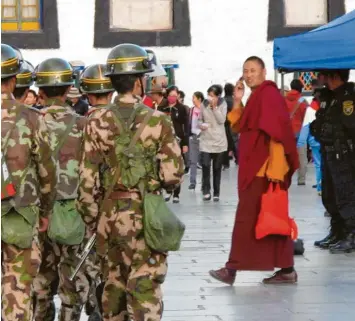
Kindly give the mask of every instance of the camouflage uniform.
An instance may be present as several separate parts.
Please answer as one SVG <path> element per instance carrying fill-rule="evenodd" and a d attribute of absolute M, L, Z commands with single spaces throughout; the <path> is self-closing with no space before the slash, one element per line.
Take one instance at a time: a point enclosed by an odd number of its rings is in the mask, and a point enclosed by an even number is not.
<path fill-rule="evenodd" d="M 99 108 L 105 107 L 110 104 L 110 100 L 114 91 L 114 89 L 109 78 L 104 76 L 106 69 L 106 65 L 102 64 L 95 64 L 87 67 L 80 75 L 80 89 L 83 93 L 87 94 L 91 107 L 88 113 L 88 116 L 94 111 Z M 102 285 L 100 281 L 101 272 L 96 255 L 97 254 L 90 254 L 85 262 L 86 270 L 86 274 L 91 277 L 92 282 L 86 307 L 86 312 L 89 316 L 91 314 L 93 319 L 95 320 L 95 315 L 100 314 L 101 306 L 101 296 L 97 298 L 97 292 L 101 292 Z M 100 102 L 92 100 L 93 97 L 96 98 L 100 97 Z"/>
<path fill-rule="evenodd" d="M 39 272 L 34 281 L 34 289 L 36 297 L 35 321 L 49 320 L 51 311 L 51 304 L 53 307 L 53 297 L 58 287 L 58 294 L 62 303 L 59 317 L 60 321 L 74 321 L 80 319 L 81 309 L 87 298 L 90 285 L 88 279 L 82 271 L 78 273 L 77 277 L 72 283 L 68 280 L 73 268 L 76 255 L 80 249 L 81 244 L 70 246 L 57 243 L 48 238 L 47 233 L 42 233 L 40 237 L 43 257 Z M 62 138 L 67 127 L 75 117 L 75 122 L 58 153 L 56 157 L 58 177 L 56 202 L 64 203 L 77 198 L 77 193 L 80 153 L 83 129 L 87 118 L 77 115 L 68 105 L 57 99 L 48 99 L 45 103 L 45 108 L 41 110 L 50 133 L 52 152 L 56 147 Z M 37 73 L 37 87 L 55 87 L 47 78 L 45 83 L 41 85 L 41 72 L 56 73 L 56 69 L 64 71 L 69 75 L 71 70 L 70 66 L 66 61 L 55 58 L 44 61 L 39 66 Z M 57 85 L 69 86 L 73 78 L 60 79 Z"/>
<path fill-rule="evenodd" d="M 6 164 L 16 187 L 16 194 L 11 200 L 3 200 L 1 205 L 2 215 L 13 212 L 22 214 L 28 212 L 35 214 L 40 207 L 39 215 L 46 218 L 51 212 L 54 204 L 56 177 L 55 164 L 51 156 L 48 133 L 46 126 L 40 114 L 32 108 L 27 108 L 16 102 L 13 96 L 9 93 L 2 93 L 1 116 L 2 150 L 3 148 L 3 139 L 10 133 L 10 138 L 5 153 Z M 22 249 L 14 245 L 8 244 L 2 241 L 2 321 L 13 321 L 17 320 L 32 321 L 32 307 L 31 292 L 32 282 L 38 271 L 41 260 L 41 253 L 39 249 L 38 232 L 39 221 L 37 216 L 33 235 L 32 248 Z M 3 44 L 2 46 L 2 79 L 7 76 L 3 69 Z M 21 119 L 13 126 L 17 113 L 21 113 Z"/>
<path fill-rule="evenodd" d="M 115 185 L 114 192 L 102 203 L 103 192 L 102 175 L 109 177 L 115 172 L 116 167 L 109 164 L 120 164 L 115 153 L 115 139 L 120 133 L 114 119 L 113 112 L 106 108 L 96 109 L 91 115 L 84 132 L 84 146 L 80 172 L 79 194 L 77 207 L 91 230 L 97 231 L 97 252 L 102 258 L 102 270 L 105 283 L 102 300 L 104 320 L 117 321 L 129 320 L 136 321 L 157 321 L 161 319 L 163 308 L 161 287 L 167 272 L 166 254 L 153 251 L 146 245 L 143 234 L 143 216 L 141 196 L 137 189 L 127 190 L 120 182 L 119 178 Z M 170 120 L 162 113 L 155 111 L 141 135 L 139 140 L 144 147 L 155 149 L 159 165 L 159 180 L 152 180 L 147 183 L 151 191 L 159 191 L 161 187 L 172 189 L 180 183 L 183 172 L 183 161 L 180 148 L 174 136 Z M 144 66 L 142 62 L 146 52 L 138 46 L 130 45 L 121 45 L 112 50 L 129 52 L 132 60 L 142 57 L 139 63 Z M 131 128 L 134 132 L 143 121 L 148 111 L 148 106 L 138 111 Z M 126 103 L 119 99 L 117 103 L 124 114 L 133 110 L 136 106 L 132 103 Z M 136 66 L 130 66 L 130 70 L 135 70 Z"/>

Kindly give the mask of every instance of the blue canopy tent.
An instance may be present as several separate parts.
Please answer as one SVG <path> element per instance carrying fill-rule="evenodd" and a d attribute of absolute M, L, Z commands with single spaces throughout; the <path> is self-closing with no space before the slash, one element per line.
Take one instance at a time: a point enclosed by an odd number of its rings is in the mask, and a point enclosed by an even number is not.
<path fill-rule="evenodd" d="M 314 71 L 324 69 L 355 69 L 355 9 L 347 14 L 338 18 L 323 26 L 306 33 L 288 37 L 276 38 L 274 41 L 274 69 L 284 73 L 298 71 Z"/>

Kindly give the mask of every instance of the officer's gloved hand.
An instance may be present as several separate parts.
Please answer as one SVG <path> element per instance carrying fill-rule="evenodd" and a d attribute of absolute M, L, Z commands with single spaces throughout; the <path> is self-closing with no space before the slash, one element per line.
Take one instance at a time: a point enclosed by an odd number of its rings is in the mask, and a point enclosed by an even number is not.
<path fill-rule="evenodd" d="M 316 137 L 317 135 L 317 127 L 316 120 L 314 120 L 314 121 L 310 123 L 310 132 L 312 136 Z"/>

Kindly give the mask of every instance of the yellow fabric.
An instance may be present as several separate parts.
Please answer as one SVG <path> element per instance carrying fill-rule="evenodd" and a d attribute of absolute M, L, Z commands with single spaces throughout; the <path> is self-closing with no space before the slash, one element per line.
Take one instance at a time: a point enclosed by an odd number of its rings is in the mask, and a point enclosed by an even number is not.
<path fill-rule="evenodd" d="M 285 176 L 289 170 L 289 167 L 284 153 L 284 149 L 282 144 L 271 140 L 270 145 L 270 156 L 266 161 L 257 174 L 257 177 L 262 177 L 266 176 L 270 179 L 276 180 L 283 181 Z"/>
<path fill-rule="evenodd" d="M 240 121 L 244 111 L 243 107 L 239 107 L 241 108 L 234 108 L 229 112 L 227 117 L 231 125 L 231 128 L 233 132 L 238 133 L 240 130 Z"/>
<path fill-rule="evenodd" d="M 284 149 L 282 144 L 271 140 L 270 145 L 269 157 L 259 171 L 256 176 L 259 177 L 267 177 L 270 179 L 276 180 L 283 181 L 285 176 L 289 170 L 289 167 L 284 153 Z M 238 133 L 240 130 L 240 121 L 244 111 L 243 106 L 239 108 L 234 108 L 227 116 L 230 123 L 232 131 Z"/>

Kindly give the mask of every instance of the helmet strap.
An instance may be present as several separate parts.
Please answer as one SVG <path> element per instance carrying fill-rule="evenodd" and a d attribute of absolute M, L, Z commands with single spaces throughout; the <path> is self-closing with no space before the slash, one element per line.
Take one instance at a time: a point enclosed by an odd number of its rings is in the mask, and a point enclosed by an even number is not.
<path fill-rule="evenodd" d="M 139 77 L 139 81 L 141 86 L 141 98 L 143 99 L 145 95 L 145 91 L 143 85 L 142 77 Z"/>

